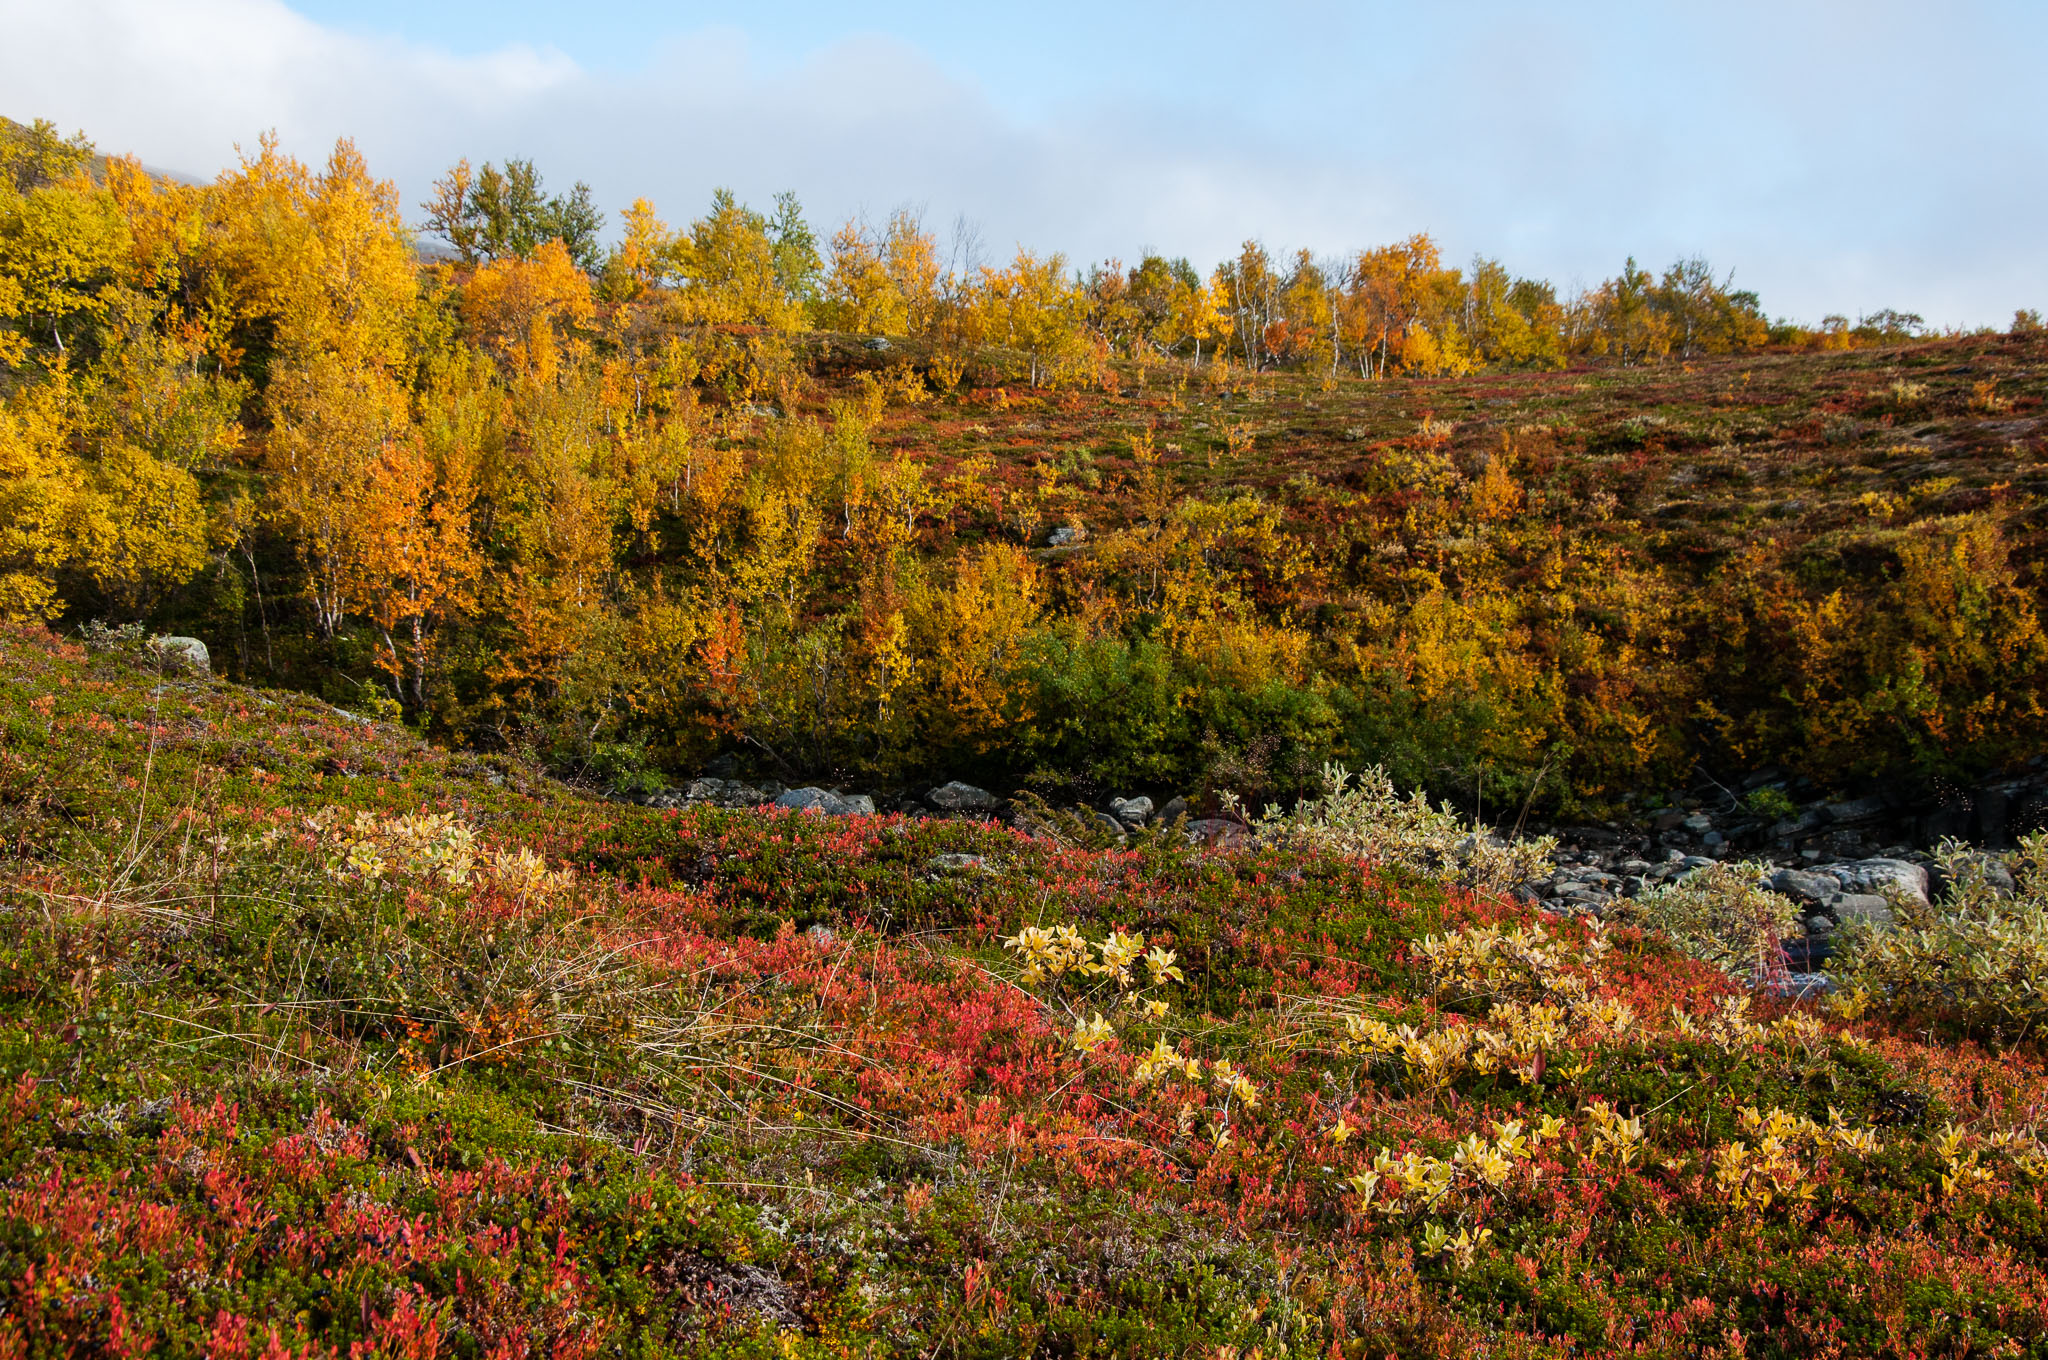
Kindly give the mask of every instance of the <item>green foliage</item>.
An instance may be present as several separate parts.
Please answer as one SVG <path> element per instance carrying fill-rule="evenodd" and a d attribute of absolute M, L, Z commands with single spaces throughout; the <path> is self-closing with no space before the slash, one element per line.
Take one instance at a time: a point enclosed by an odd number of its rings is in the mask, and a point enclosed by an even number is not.
<path fill-rule="evenodd" d="M 1785 818 L 1797 811 L 1797 805 L 1784 790 L 1770 785 L 1765 785 L 1749 791 L 1743 798 L 1743 805 L 1751 815 L 1774 820 Z"/>
<path fill-rule="evenodd" d="M 1252 823 L 1253 833 L 1278 845 L 1357 856 L 1375 862 L 1400 865 L 1416 873 L 1500 892 L 1550 873 L 1554 839 L 1505 840 L 1460 819 L 1450 806 L 1432 807 L 1423 791 L 1402 799 L 1384 771 L 1372 767 L 1356 778 L 1339 765 L 1324 769 L 1322 797 L 1303 801 L 1285 813 L 1274 807 Z"/>
<path fill-rule="evenodd" d="M 1940 900 L 1927 906 L 1898 894 L 1893 897 L 1894 925 L 1884 930 L 1865 929 L 1852 942 L 1847 974 L 1878 1003 L 1903 1015 L 1928 1015 L 1955 1032 L 2006 1044 L 2034 1036 L 2048 1019 L 2048 832 L 2025 836 L 2017 850 L 2000 861 L 1952 842 L 1937 857 L 1950 886 Z"/>
<path fill-rule="evenodd" d="M 1681 951 L 1740 980 L 1759 985 L 1783 965 L 1781 943 L 1794 931 L 1796 916 L 1790 899 L 1763 886 L 1770 867 L 1755 862 L 1721 862 L 1693 871 L 1678 880 L 1626 901 L 1619 919 L 1653 930 L 1671 940 Z"/>

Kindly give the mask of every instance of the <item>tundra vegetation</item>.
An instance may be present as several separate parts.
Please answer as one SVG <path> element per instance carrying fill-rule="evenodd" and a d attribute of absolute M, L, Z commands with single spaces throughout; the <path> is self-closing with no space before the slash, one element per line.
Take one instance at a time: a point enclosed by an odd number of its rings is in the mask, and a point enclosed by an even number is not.
<path fill-rule="evenodd" d="M 1822 781 L 1971 778 L 2040 750 L 2041 331 L 1924 337 L 1909 316 L 1792 327 L 1698 263 L 1623 274 L 1576 298 L 1412 241 L 1335 262 L 1246 251 L 1206 276 L 1181 262 L 953 264 L 909 215 L 818 237 L 790 197 L 763 213 L 722 194 L 685 230 L 637 204 L 609 250 L 585 191 L 550 194 L 531 164 L 454 168 L 421 211 L 446 250 L 422 252 L 397 199 L 345 142 L 317 172 L 269 142 L 211 186 L 175 185 L 38 123 L 0 149 L 0 1356 L 738 1356 L 2023 1355 L 2048 1345 L 2048 1170 L 2040 1025 L 2048 952 L 2048 841 L 1999 861 L 1953 853 L 1935 901 L 1895 900 L 1892 931 L 1849 925 L 1827 997 L 1781 990 L 1785 908 L 1745 865 L 1706 866 L 1600 920 L 1518 901 L 1549 847 L 1486 835 L 1415 788 L 1600 814 L 1709 760 L 1782 764 Z M 909 780 L 962 773 L 1044 792 L 1177 785 L 1250 801 L 1232 845 L 1197 845 L 1162 824 L 1090 839 L 1063 824 L 643 805 L 613 798 L 717 757 L 774 770 Z M 209 672 L 162 632 L 205 638 Z"/>

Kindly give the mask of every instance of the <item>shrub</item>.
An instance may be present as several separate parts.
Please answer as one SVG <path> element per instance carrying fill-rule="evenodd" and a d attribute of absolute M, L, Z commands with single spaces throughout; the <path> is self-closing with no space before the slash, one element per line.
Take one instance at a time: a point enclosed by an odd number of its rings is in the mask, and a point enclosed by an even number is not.
<path fill-rule="evenodd" d="M 1620 905 L 1616 918 L 1665 935 L 1682 951 L 1741 980 L 1757 982 L 1782 966 L 1782 939 L 1794 928 L 1794 909 L 1790 900 L 1761 885 L 1769 868 L 1753 862 L 1711 864 L 1671 884 Z"/>
<path fill-rule="evenodd" d="M 1485 828 L 1464 822 L 1448 804 L 1434 808 L 1420 790 L 1403 800 L 1382 768 L 1372 766 L 1356 778 L 1340 765 L 1331 764 L 1323 769 L 1324 798 L 1302 800 L 1290 813 L 1271 807 L 1252 826 L 1259 838 L 1290 847 L 1324 850 L 1407 867 L 1421 873 L 1449 877 L 1467 886 L 1503 890 L 1550 872 L 1554 837 L 1526 840 L 1504 839 Z"/>
<path fill-rule="evenodd" d="M 1797 804 L 1781 789 L 1766 785 L 1749 792 L 1744 799 L 1745 809 L 1753 815 L 1773 819 L 1782 819 L 1790 816 L 1797 811 Z"/>
<path fill-rule="evenodd" d="M 1895 925 L 1888 931 L 1860 930 L 1853 936 L 1848 974 L 1878 1000 L 1899 1010 L 1934 1012 L 1968 1035 L 2005 1042 L 2033 1035 L 2048 1018 L 2048 833 L 2038 832 L 2023 838 L 2020 848 L 2003 861 L 2013 880 L 2011 893 L 1992 871 L 1998 862 L 1950 841 L 1937 856 L 1951 884 L 1939 903 L 1924 906 L 1911 899 L 1894 899 Z"/>

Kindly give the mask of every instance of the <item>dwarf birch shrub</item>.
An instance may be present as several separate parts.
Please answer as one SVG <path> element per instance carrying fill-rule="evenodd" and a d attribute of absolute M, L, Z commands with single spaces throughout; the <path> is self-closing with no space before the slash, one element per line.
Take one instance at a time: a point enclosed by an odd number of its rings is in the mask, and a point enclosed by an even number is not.
<path fill-rule="evenodd" d="M 1895 925 L 1888 932 L 1862 928 L 1853 933 L 1848 974 L 1879 1001 L 1899 1009 L 1942 1013 L 1963 1032 L 1982 1038 L 2010 1040 L 2034 1035 L 2048 1018 L 2048 831 L 2023 837 L 2019 849 L 2004 859 L 2014 884 L 2010 897 L 1990 878 L 1989 859 L 1957 843 L 1946 843 L 1937 856 L 1951 883 L 1940 902 L 1926 907 L 1902 896 L 1894 898 Z"/>
<path fill-rule="evenodd" d="M 1448 803 L 1434 808 L 1420 790 L 1403 799 L 1384 770 L 1374 765 L 1355 777 L 1341 765 L 1329 764 L 1323 770 L 1324 797 L 1303 800 L 1286 814 L 1271 806 L 1251 826 L 1258 839 L 1283 846 L 1333 852 L 1383 863 L 1398 864 L 1429 876 L 1450 879 L 1469 887 L 1505 890 L 1551 872 L 1554 837 L 1510 841 L 1462 820 Z"/>
<path fill-rule="evenodd" d="M 1771 870 L 1756 862 L 1716 863 L 1634 900 L 1617 903 L 1616 919 L 1664 934 L 1684 953 L 1714 966 L 1742 981 L 1756 982 L 1782 964 L 1781 943 L 1796 925 L 1792 901 L 1760 885 Z"/>

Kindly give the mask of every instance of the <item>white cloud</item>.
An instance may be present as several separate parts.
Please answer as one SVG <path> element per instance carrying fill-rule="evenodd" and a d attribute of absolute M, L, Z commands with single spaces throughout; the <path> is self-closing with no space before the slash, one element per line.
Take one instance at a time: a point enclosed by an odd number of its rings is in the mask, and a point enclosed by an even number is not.
<path fill-rule="evenodd" d="M 2048 246 L 2023 224 L 2040 219 L 2039 130 L 1982 129 L 1977 141 L 2010 166 L 2005 183 L 1973 181 L 1973 159 L 1944 153 L 1943 133 L 1912 104 L 1880 100 L 1846 112 L 1838 100 L 1854 73 L 1799 77 L 1798 59 L 1827 28 L 1749 50 L 1776 12 L 1767 5 L 1681 56 L 1586 44 L 1562 24 L 1500 17 L 1472 26 L 1480 37 L 1426 64 L 1383 54 L 1341 80 L 1330 56 L 1295 78 L 1278 69 L 1257 95 L 1268 115 L 1235 119 L 1224 75 L 1182 107 L 1107 95 L 1033 116 L 1004 112 L 993 91 L 942 67 L 909 42 L 877 37 L 839 41 L 792 64 L 759 61 L 743 32 L 722 27 L 656 40 L 630 74 L 596 74 L 556 51 L 513 45 L 474 56 L 323 27 L 273 0 L 0 0 L 0 113 L 49 117 L 164 168 L 211 175 L 272 127 L 290 152 L 315 162 L 344 134 L 415 204 L 452 161 L 532 156 L 556 188 L 582 177 L 608 210 L 646 194 L 672 222 L 688 221 L 721 184 L 760 204 L 778 189 L 795 188 L 824 233 L 850 213 L 920 204 L 936 226 L 965 214 L 997 255 L 1019 242 L 1085 260 L 1154 246 L 1213 264 L 1255 234 L 1277 249 L 1344 250 L 1430 229 L 1456 254 L 1481 250 L 1564 284 L 1608 275 L 1629 251 L 1655 265 L 1697 249 L 1762 293 L 1772 311 L 1807 316 L 1894 304 L 1946 321 L 2000 321 L 2048 276 Z M 1973 78 L 1957 43 L 1921 42 L 1927 68 L 1950 82 Z M 1853 26 L 1841 60 L 1869 69 L 1873 37 Z"/>

